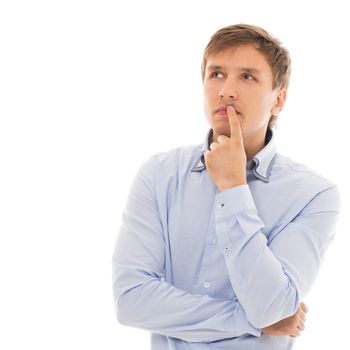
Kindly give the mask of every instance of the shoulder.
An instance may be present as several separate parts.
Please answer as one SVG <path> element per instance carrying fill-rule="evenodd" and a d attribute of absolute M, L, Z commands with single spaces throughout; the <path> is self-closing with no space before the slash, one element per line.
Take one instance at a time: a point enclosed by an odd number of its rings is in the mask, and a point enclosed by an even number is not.
<path fill-rule="evenodd" d="M 167 151 L 159 152 L 155 154 L 159 162 L 173 162 L 178 160 L 181 159 L 189 160 L 199 155 L 201 150 L 201 144 L 194 144 L 192 145 L 188 145 L 175 148 L 171 149 Z"/>
<path fill-rule="evenodd" d="M 174 172 L 178 172 L 182 170 L 186 171 L 191 169 L 196 163 L 200 159 L 202 144 L 194 144 L 192 145 L 188 145 L 175 148 L 165 151 L 156 153 L 152 157 L 159 172 L 165 172 L 169 174 Z"/>
<path fill-rule="evenodd" d="M 289 192 L 295 194 L 299 193 L 306 197 L 308 193 L 311 198 L 319 194 L 324 192 L 338 202 L 340 201 L 339 191 L 337 184 L 325 177 L 317 171 L 304 164 L 295 161 L 289 157 L 277 153 L 274 162 L 272 175 L 275 179 L 279 179 L 283 183 L 284 187 L 289 187 Z"/>
<path fill-rule="evenodd" d="M 175 148 L 166 151 L 158 152 L 150 156 L 141 166 L 139 171 L 142 173 L 148 173 L 157 178 L 161 178 L 163 180 L 168 179 L 172 177 L 176 174 L 182 173 L 185 174 L 191 170 L 198 162 L 200 159 L 201 154 L 202 144 L 194 144 L 192 145 L 188 145 Z"/>
<path fill-rule="evenodd" d="M 328 225 L 336 221 L 341 209 L 341 196 L 337 184 L 328 179 L 317 171 L 306 165 L 296 161 L 290 158 L 277 153 L 271 171 L 270 183 L 266 187 L 266 195 L 270 201 L 274 203 L 276 212 L 280 211 L 280 217 L 284 217 L 288 223 L 295 219 L 298 216 L 323 221 L 323 225 Z M 328 220 L 331 216 L 332 220 Z"/>

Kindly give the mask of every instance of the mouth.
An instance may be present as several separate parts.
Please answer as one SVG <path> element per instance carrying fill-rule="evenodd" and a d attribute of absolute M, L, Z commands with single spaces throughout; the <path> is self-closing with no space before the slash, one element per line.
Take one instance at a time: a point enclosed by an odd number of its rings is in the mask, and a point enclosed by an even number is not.
<path fill-rule="evenodd" d="M 222 107 L 218 108 L 216 111 L 215 109 L 215 114 L 217 114 L 221 116 L 227 116 L 227 107 Z M 241 114 L 235 107 L 235 109 L 237 116 L 241 115 Z"/>

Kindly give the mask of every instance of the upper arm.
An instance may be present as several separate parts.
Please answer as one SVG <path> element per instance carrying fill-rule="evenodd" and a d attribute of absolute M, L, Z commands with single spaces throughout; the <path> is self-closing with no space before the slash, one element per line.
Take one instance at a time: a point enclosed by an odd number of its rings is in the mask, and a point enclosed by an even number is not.
<path fill-rule="evenodd" d="M 149 277 L 156 277 L 160 278 L 164 275 L 165 253 L 163 229 L 159 213 L 156 195 L 156 156 L 153 156 L 145 163 L 140 168 L 131 186 L 125 208 L 122 217 L 122 222 L 113 255 L 113 263 L 114 273 L 118 281 L 118 288 L 119 294 L 123 292 L 124 287 L 129 289 L 131 281 L 143 282 Z M 127 276 L 118 276 L 121 274 L 129 274 L 129 278 L 121 278 Z M 123 282 L 128 283 L 128 285 L 123 286 Z"/>
<path fill-rule="evenodd" d="M 336 187 L 331 187 L 318 193 L 289 224 L 280 232 L 275 236 L 269 244 L 269 248 L 281 263 L 283 268 L 295 284 L 298 290 L 301 299 L 307 294 L 316 278 L 318 272 L 323 260 L 325 252 L 334 236 L 336 224 L 339 215 L 340 207 L 340 200 L 339 193 Z"/>

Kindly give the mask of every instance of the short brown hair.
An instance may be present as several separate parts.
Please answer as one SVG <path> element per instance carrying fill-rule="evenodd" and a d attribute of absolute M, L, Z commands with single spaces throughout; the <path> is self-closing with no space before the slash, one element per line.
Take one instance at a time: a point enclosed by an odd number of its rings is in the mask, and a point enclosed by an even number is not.
<path fill-rule="evenodd" d="M 288 50 L 282 46 L 281 42 L 276 38 L 275 38 L 262 28 L 257 26 L 246 24 L 238 24 L 234 25 L 228 26 L 217 31 L 211 38 L 205 49 L 201 68 L 202 72 L 202 78 L 204 81 L 207 60 L 210 55 L 217 53 L 227 48 L 242 44 L 251 44 L 265 56 L 272 70 L 273 80 L 273 89 L 288 89 L 291 70 L 291 62 Z M 275 127 L 277 116 L 271 116 L 269 123 L 269 127 Z"/>

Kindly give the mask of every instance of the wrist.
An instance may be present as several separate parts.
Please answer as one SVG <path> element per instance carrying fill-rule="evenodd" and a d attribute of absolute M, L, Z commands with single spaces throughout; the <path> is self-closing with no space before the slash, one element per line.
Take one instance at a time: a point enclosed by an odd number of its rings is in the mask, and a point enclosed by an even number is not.
<path fill-rule="evenodd" d="M 222 184 L 218 184 L 217 186 L 220 192 L 224 192 L 223 191 L 239 186 L 248 184 L 247 183 L 247 181 L 242 179 L 243 180 L 232 182 Z"/>

